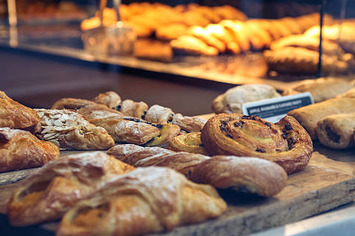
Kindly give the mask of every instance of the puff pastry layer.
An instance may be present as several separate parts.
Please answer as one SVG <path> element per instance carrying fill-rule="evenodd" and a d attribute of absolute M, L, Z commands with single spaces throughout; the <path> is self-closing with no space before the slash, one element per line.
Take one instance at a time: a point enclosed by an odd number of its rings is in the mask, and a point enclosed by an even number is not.
<path fill-rule="evenodd" d="M 8 213 L 11 224 L 17 226 L 23 226 L 60 219 L 64 214 L 80 200 L 86 197 L 100 188 L 118 176 L 134 169 L 133 167 L 117 160 L 113 157 L 101 152 L 92 152 L 79 154 L 64 156 L 46 165 L 40 170 L 24 180 L 24 184 L 16 190 L 8 204 Z"/>
<path fill-rule="evenodd" d="M 189 181 L 182 175 L 168 168 L 152 167 L 140 168 L 121 176 L 88 199 L 79 203 L 64 216 L 57 232 L 58 235 L 140 235 L 171 230 L 180 225 L 198 223 L 220 216 L 226 209 L 227 205 L 212 186 L 196 184 Z"/>
<path fill-rule="evenodd" d="M 59 148 L 55 145 L 49 142 L 44 141 L 40 140 L 32 134 L 30 132 L 16 129 L 11 129 L 6 127 L 4 128 L 0 128 L 0 172 L 6 171 L 23 169 L 28 168 L 38 167 L 43 165 L 50 161 L 54 160 L 59 157 Z"/>
<path fill-rule="evenodd" d="M 37 133 L 40 129 L 40 119 L 36 112 L 32 109 L 25 106 L 13 100 L 7 96 L 4 92 L 0 91 L 0 127 L 7 127 L 17 129 L 21 129 L 29 131 L 32 133 Z"/>

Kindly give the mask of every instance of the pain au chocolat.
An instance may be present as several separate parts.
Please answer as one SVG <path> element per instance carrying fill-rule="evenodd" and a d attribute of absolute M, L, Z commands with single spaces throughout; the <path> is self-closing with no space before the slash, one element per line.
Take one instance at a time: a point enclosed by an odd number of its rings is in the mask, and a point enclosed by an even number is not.
<path fill-rule="evenodd" d="M 287 173 L 291 174 L 301 170 L 307 165 L 312 154 L 313 150 L 312 140 L 305 130 L 293 117 L 287 116 L 275 124 L 266 121 L 261 118 L 254 116 L 246 116 L 238 114 L 219 114 L 209 119 L 201 133 L 201 140 L 209 154 L 214 155 L 232 155 L 246 157 L 256 157 L 261 158 L 275 162 L 284 168 Z"/>

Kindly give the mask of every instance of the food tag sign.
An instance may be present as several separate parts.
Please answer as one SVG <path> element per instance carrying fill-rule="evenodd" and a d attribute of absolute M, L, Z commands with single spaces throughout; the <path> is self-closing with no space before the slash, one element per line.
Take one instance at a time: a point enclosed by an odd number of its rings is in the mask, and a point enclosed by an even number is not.
<path fill-rule="evenodd" d="M 314 103 L 312 96 L 309 92 L 305 92 L 307 93 L 302 93 L 294 95 L 280 97 L 253 102 L 247 103 L 242 104 L 243 115 L 254 115 L 264 119 L 270 122 L 276 123 L 286 115 L 290 111 L 297 108 L 309 105 Z"/>

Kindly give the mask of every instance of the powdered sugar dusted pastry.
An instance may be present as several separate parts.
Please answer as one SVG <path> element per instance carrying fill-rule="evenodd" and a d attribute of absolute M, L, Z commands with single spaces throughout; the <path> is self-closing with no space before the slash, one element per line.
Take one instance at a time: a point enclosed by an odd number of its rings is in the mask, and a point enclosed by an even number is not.
<path fill-rule="evenodd" d="M 116 92 L 112 91 L 107 91 L 109 92 L 101 93 L 93 99 L 93 101 L 99 104 L 102 104 L 107 106 L 111 108 L 114 108 L 120 105 L 121 103 L 121 98 Z"/>
<path fill-rule="evenodd" d="M 292 88 L 288 90 L 284 91 L 283 95 L 289 95 L 306 92 L 311 92 L 314 102 L 319 102 L 336 97 L 338 95 L 344 93 L 354 87 L 349 82 L 340 78 L 324 77 L 326 78 L 321 78 L 314 80 L 307 80 L 303 81 L 299 84 Z"/>
<path fill-rule="evenodd" d="M 271 98 L 282 96 L 272 87 L 267 85 L 259 84 L 253 84 L 251 85 L 243 85 L 232 88 L 228 90 L 223 94 L 214 99 L 212 106 L 213 111 L 216 113 L 221 113 L 225 112 L 230 113 L 230 112 L 234 113 L 238 113 L 242 114 L 242 110 L 241 108 L 243 103 L 251 102 Z"/>
<path fill-rule="evenodd" d="M 286 185 L 287 175 L 283 168 L 272 162 L 260 159 L 247 157 L 225 156 L 215 156 L 209 157 L 204 155 L 184 152 L 175 152 L 160 148 L 135 148 L 131 146 L 117 145 L 107 152 L 122 161 L 137 167 L 160 166 L 168 167 L 177 171 L 183 174 L 189 179 L 195 182 L 209 184 L 217 188 L 224 189 L 230 189 L 234 191 L 242 191 L 257 194 L 261 196 L 271 196 L 276 194 L 282 190 Z"/>
<path fill-rule="evenodd" d="M 316 130 L 319 141 L 325 146 L 337 149 L 342 149 L 351 148 L 355 146 L 354 140 L 355 130 L 355 113 L 348 114 L 337 114 L 328 116 L 324 118 L 317 123 L 317 128 Z"/>
<path fill-rule="evenodd" d="M 183 116 L 182 114 L 178 113 L 174 115 L 172 122 L 172 124 L 174 124 L 178 125 L 181 129 L 186 131 L 189 132 L 196 132 L 201 131 L 203 127 L 206 122 L 206 120 L 198 117 Z"/>
<path fill-rule="evenodd" d="M 37 133 L 40 129 L 40 119 L 37 114 L 34 110 L 23 105 L 13 100 L 7 96 L 4 92 L 0 91 L 0 127 L 7 127 L 17 129 L 21 129 L 30 131 L 32 133 Z"/>
<path fill-rule="evenodd" d="M 8 204 L 8 213 L 11 225 L 22 226 L 60 219 L 64 214 L 80 200 L 83 199 L 119 176 L 134 169 L 134 167 L 128 165 L 102 152 L 92 152 L 90 153 L 75 154 L 61 157 L 55 161 L 49 163 L 29 177 L 24 180 L 23 185 L 15 191 Z"/>
<path fill-rule="evenodd" d="M 174 117 L 174 112 L 169 108 L 164 107 L 159 105 L 154 105 L 149 108 L 145 117 L 145 120 L 149 122 L 156 123 L 165 124 L 163 123 L 168 123 L 172 121 Z"/>
<path fill-rule="evenodd" d="M 50 161 L 54 160 L 59 157 L 59 148 L 55 145 L 49 142 L 44 141 L 40 140 L 32 134 L 30 132 L 16 129 L 11 129 L 6 127 L 4 128 L 0 128 L 0 172 L 14 170 L 24 169 L 28 168 L 39 167 L 45 164 Z"/>
<path fill-rule="evenodd" d="M 142 119 L 144 119 L 146 114 L 148 110 L 148 106 L 146 103 L 142 102 L 136 102 L 132 100 L 128 99 L 126 99 L 119 106 L 114 109 L 116 109 L 124 114 L 124 115 L 129 116 L 136 117 Z"/>
<path fill-rule="evenodd" d="M 124 116 L 119 112 L 115 110 L 102 105 L 96 104 L 96 105 L 84 107 L 78 110 L 79 113 L 84 115 L 90 122 L 96 125 L 104 128 L 113 138 L 117 142 L 121 142 L 137 144 L 141 145 L 143 144 L 158 145 L 162 145 L 169 141 L 169 139 L 175 136 L 180 132 L 180 128 L 171 124 L 165 126 L 160 124 L 151 123 L 141 119 L 132 117 Z"/>
<path fill-rule="evenodd" d="M 67 110 L 47 109 L 35 109 L 41 119 L 42 131 L 36 135 L 43 140 L 49 141 L 64 149 L 90 150 L 101 149 L 108 149 L 114 145 L 114 141 L 104 128 L 96 126 L 90 123 L 81 115 L 76 112 Z"/>
<path fill-rule="evenodd" d="M 227 205 L 214 188 L 208 185 L 196 184 L 189 181 L 182 175 L 168 168 L 156 167 L 149 167 L 145 168 L 139 168 L 119 177 L 113 182 L 109 184 L 91 196 L 86 200 L 79 203 L 64 216 L 57 231 L 57 235 L 124 235 L 128 236 L 149 234 L 172 230 L 179 225 L 198 223 L 206 221 L 220 216 L 226 209 Z"/>

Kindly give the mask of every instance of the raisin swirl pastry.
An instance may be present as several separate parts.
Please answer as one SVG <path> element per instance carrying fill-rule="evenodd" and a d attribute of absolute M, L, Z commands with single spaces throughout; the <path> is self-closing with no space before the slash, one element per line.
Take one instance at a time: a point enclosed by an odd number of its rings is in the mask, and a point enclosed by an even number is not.
<path fill-rule="evenodd" d="M 303 127 L 292 117 L 287 116 L 275 124 L 270 123 L 256 116 L 245 116 L 237 114 L 219 114 L 209 119 L 201 132 L 201 140 L 209 154 L 216 155 L 230 155 L 262 158 L 268 160 L 275 162 L 284 168 L 287 173 L 291 174 L 302 170 L 308 163 L 313 151 L 313 145 L 310 137 Z"/>

